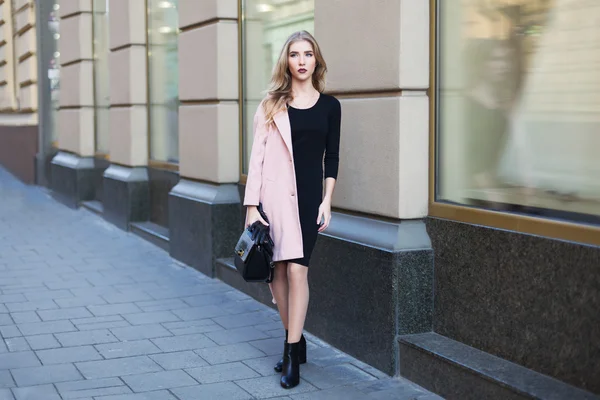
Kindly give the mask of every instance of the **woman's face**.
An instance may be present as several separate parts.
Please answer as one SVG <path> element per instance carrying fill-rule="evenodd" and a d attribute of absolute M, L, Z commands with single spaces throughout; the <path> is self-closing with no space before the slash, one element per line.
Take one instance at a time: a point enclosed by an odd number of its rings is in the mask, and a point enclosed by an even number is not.
<path fill-rule="evenodd" d="M 290 45 L 288 56 L 288 62 L 289 70 L 293 78 L 302 81 L 311 79 L 316 66 L 316 61 L 313 48 L 310 42 L 304 40 L 295 42 Z"/>

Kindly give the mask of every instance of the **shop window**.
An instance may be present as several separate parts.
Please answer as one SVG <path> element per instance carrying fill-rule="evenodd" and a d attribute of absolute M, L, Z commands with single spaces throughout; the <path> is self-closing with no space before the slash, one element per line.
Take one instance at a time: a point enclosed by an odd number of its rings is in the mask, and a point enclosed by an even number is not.
<path fill-rule="evenodd" d="M 110 95 L 109 64 L 109 0 L 93 0 L 93 54 L 94 66 L 93 70 L 94 78 L 94 94 L 95 116 L 95 141 L 96 153 L 107 155 L 109 152 L 109 117 Z"/>
<path fill-rule="evenodd" d="M 253 118 L 258 105 L 264 96 L 269 84 L 272 70 L 277 61 L 280 51 L 288 36 L 296 31 L 305 30 L 314 34 L 314 0 L 241 0 L 242 8 L 242 65 L 243 69 L 242 90 L 242 172 L 246 174 L 253 138 Z"/>
<path fill-rule="evenodd" d="M 148 84 L 150 147 L 150 159 L 157 162 L 168 163 L 178 163 L 179 157 L 178 144 L 178 109 L 179 105 L 178 82 L 179 78 L 178 69 L 178 37 L 179 33 L 178 12 L 178 0 L 148 0 Z"/>
<path fill-rule="evenodd" d="M 598 156 L 600 141 L 600 77 L 598 70 L 600 55 L 600 32 L 597 21 L 600 14 L 600 2 L 581 0 L 446 0 L 438 1 L 437 20 L 435 151 L 435 202 L 590 225 L 600 224 L 600 164 Z"/>
<path fill-rule="evenodd" d="M 58 133 L 58 118 L 60 91 L 60 53 L 58 49 L 58 43 L 60 36 L 59 30 L 60 26 L 60 21 L 59 14 L 60 6 L 57 0 L 53 0 L 52 7 L 47 16 L 48 29 L 52 36 L 43 41 L 48 45 L 51 50 L 51 55 L 47 67 L 47 74 L 49 82 L 50 95 L 49 116 L 50 127 L 49 134 L 49 141 L 55 147 L 57 147 Z"/>

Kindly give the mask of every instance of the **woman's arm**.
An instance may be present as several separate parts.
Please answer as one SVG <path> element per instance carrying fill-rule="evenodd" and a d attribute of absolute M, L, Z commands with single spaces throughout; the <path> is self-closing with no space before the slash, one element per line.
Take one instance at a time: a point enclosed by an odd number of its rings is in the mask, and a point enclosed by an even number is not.
<path fill-rule="evenodd" d="M 335 103 L 329 117 L 329 131 L 327 137 L 324 165 L 325 169 L 325 191 L 323 200 L 319 210 L 317 224 L 324 223 L 319 229 L 320 233 L 328 228 L 331 218 L 331 202 L 337 178 L 339 167 L 339 150 L 340 140 L 341 118 L 341 105 L 336 98 Z"/>

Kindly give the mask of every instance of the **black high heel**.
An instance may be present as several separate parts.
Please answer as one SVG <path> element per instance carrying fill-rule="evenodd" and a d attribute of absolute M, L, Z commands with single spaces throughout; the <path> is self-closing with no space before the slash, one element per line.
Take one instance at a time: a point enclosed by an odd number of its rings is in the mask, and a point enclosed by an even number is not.
<path fill-rule="evenodd" d="M 300 341 L 295 343 L 288 343 L 287 350 L 284 354 L 284 359 L 282 371 L 282 375 L 280 381 L 280 385 L 285 389 L 290 389 L 296 386 L 300 383 L 300 370 L 299 359 Z"/>
<path fill-rule="evenodd" d="M 307 362 L 307 346 L 305 338 L 302 334 L 299 344 L 300 342 L 299 357 L 299 364 L 303 364 Z M 274 367 L 274 370 L 279 373 L 281 373 L 283 368 L 283 361 L 284 363 L 283 356 L 276 364 Z M 284 343 L 284 351 L 284 356 L 287 351 L 288 341 L 287 343 L 288 334 L 288 330 L 286 330 L 286 337 Z"/>

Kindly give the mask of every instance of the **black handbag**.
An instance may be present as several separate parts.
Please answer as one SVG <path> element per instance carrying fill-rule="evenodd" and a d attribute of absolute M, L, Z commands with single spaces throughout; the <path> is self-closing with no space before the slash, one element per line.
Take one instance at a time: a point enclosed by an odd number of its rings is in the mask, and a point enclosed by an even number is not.
<path fill-rule="evenodd" d="M 236 268 L 246 282 L 258 282 L 269 283 L 273 281 L 274 268 L 274 264 L 272 260 L 274 244 L 269 234 L 269 227 L 257 221 L 251 226 L 245 229 L 242 234 L 235 247 L 234 263 Z M 262 208 L 262 204 L 259 204 L 258 210 L 265 221 L 269 222 Z"/>

